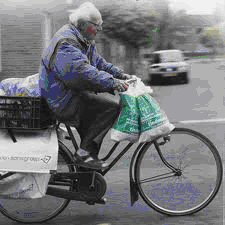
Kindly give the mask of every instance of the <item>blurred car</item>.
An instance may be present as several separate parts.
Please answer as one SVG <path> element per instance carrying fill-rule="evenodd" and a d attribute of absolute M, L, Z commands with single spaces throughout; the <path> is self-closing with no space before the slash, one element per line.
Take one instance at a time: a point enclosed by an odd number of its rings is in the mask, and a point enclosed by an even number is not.
<path fill-rule="evenodd" d="M 183 54 L 182 51 L 174 49 L 175 50 L 164 50 L 156 51 L 151 54 L 150 64 L 151 62 L 151 64 L 148 69 L 148 73 L 150 84 L 154 84 L 173 83 L 178 82 L 184 84 L 189 83 L 190 64 L 186 62 L 187 58 L 185 59 Z"/>

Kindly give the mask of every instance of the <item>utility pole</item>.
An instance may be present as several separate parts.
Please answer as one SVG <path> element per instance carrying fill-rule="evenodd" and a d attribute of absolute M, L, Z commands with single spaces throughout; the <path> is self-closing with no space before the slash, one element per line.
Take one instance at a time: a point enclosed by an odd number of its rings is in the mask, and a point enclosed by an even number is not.
<path fill-rule="evenodd" d="M 50 15 L 51 14 L 47 11 L 43 11 L 44 19 L 44 23 L 43 25 L 44 27 L 43 31 L 44 47 L 47 47 L 51 38 L 52 32 L 51 33 L 52 29 L 52 21 Z"/>

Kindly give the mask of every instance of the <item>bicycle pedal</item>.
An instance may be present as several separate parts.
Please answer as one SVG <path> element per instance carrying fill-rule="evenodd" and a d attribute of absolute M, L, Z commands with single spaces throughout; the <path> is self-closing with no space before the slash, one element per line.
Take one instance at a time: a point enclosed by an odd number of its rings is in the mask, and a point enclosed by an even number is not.
<path fill-rule="evenodd" d="M 108 199 L 105 198 L 101 199 L 95 202 L 98 204 L 106 204 L 107 200 Z"/>
<path fill-rule="evenodd" d="M 95 202 L 91 201 L 90 201 L 85 202 L 89 205 L 95 205 Z"/>
<path fill-rule="evenodd" d="M 100 199 L 96 201 L 87 201 L 86 203 L 89 205 L 102 204 L 106 204 L 107 200 L 106 198 L 102 198 L 104 199 Z"/>

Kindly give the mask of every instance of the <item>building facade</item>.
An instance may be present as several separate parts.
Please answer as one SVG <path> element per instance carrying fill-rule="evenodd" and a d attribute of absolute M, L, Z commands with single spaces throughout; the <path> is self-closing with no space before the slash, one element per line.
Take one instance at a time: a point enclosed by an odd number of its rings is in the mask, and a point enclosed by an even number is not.
<path fill-rule="evenodd" d="M 40 59 L 43 49 L 48 43 L 52 36 L 60 27 L 68 22 L 68 14 L 66 13 L 63 15 L 51 14 L 45 11 L 36 14 L 34 11 L 25 11 L 16 16 L 12 13 L 1 14 L 0 17 L 0 81 L 6 78 L 15 77 L 25 77 L 37 73 L 40 63 Z M 135 74 L 137 66 L 137 59 L 139 55 L 139 51 L 131 46 L 125 44 L 114 39 L 111 39 L 103 33 L 99 33 L 96 42 L 98 52 L 108 61 L 122 68 L 125 72 Z"/>

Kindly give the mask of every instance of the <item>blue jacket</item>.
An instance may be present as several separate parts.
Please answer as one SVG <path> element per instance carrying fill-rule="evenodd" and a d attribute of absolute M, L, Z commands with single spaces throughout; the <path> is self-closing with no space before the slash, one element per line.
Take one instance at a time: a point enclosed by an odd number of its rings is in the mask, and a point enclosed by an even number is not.
<path fill-rule="evenodd" d="M 119 78 L 123 71 L 109 63 L 97 53 L 95 45 L 86 41 L 73 24 L 67 24 L 62 27 L 52 38 L 48 47 L 43 52 L 39 72 L 40 76 L 39 85 L 41 93 L 41 96 L 45 98 L 50 108 L 54 111 L 60 111 L 64 109 L 71 97 L 81 91 L 108 92 L 112 92 L 113 82 L 114 84 L 113 77 Z"/>

